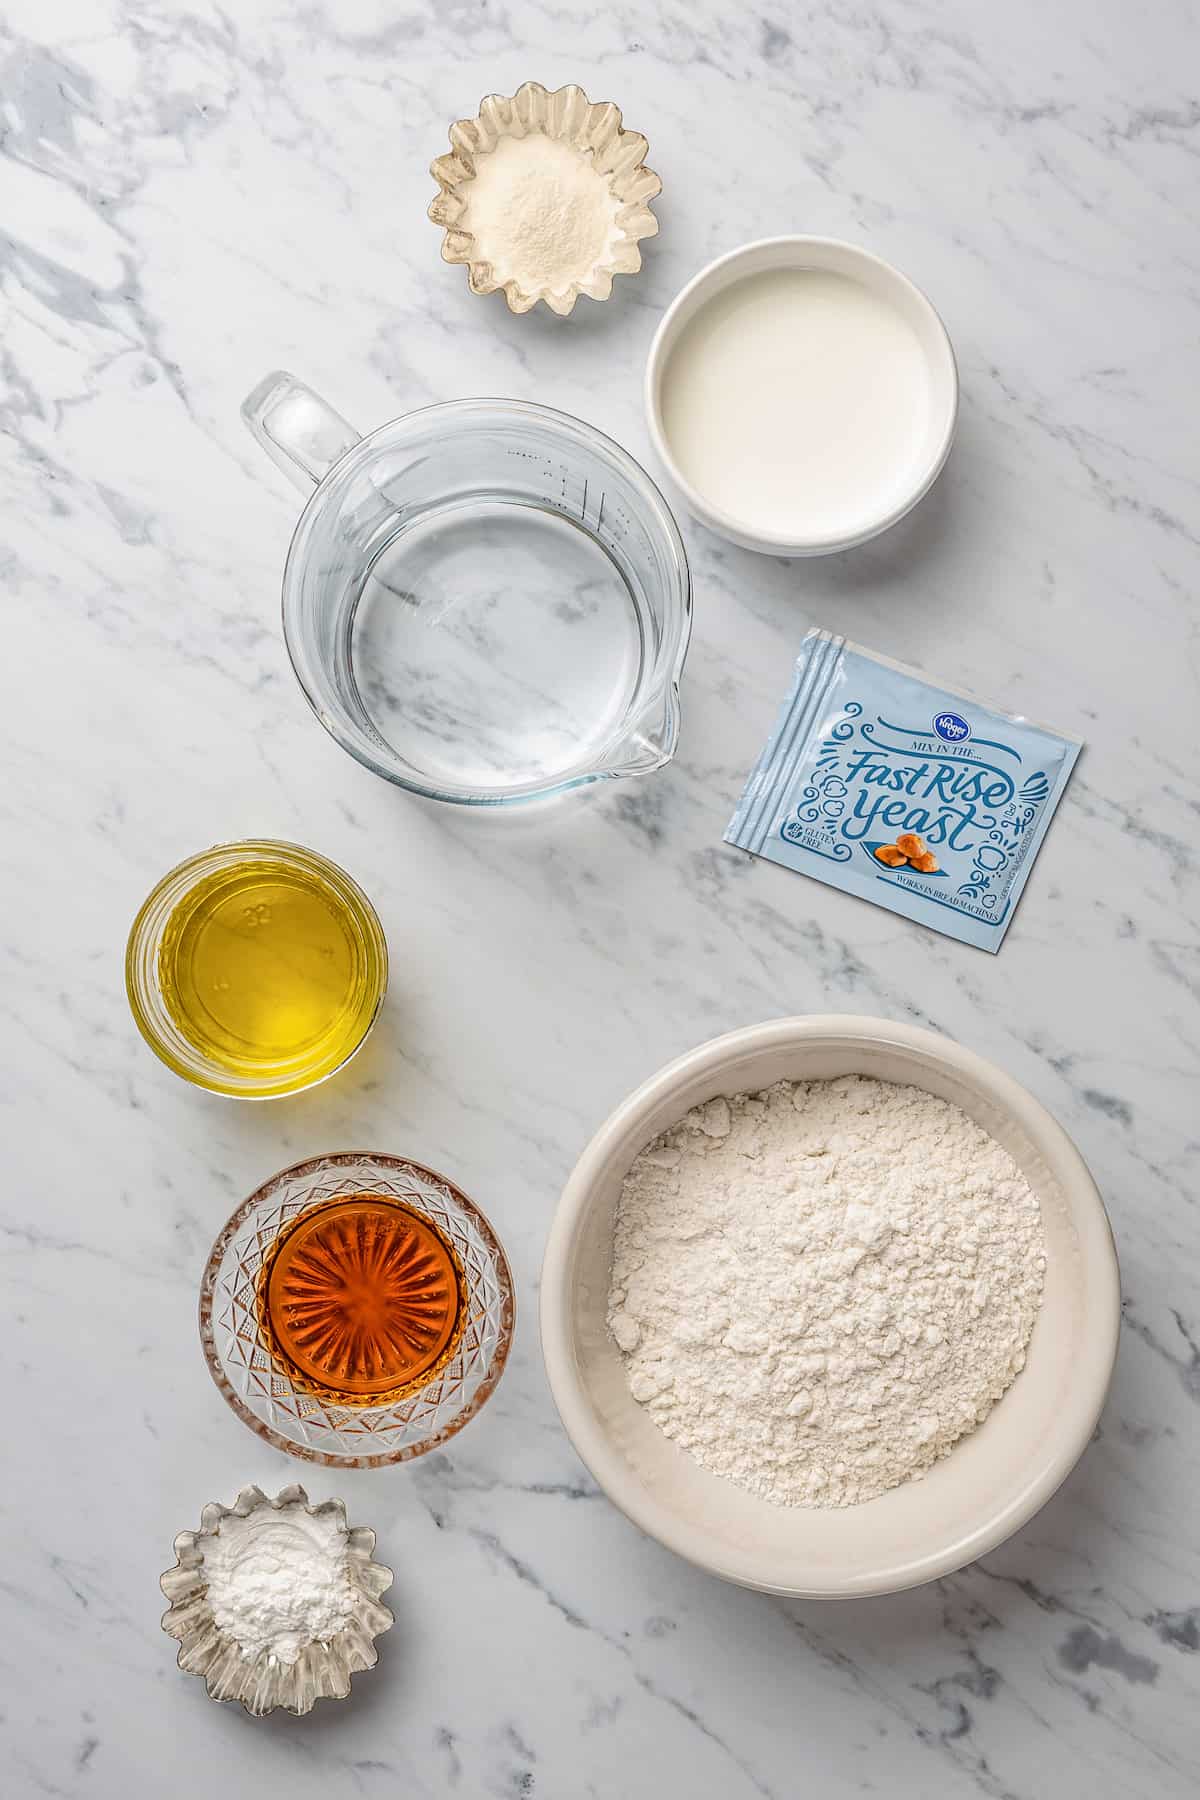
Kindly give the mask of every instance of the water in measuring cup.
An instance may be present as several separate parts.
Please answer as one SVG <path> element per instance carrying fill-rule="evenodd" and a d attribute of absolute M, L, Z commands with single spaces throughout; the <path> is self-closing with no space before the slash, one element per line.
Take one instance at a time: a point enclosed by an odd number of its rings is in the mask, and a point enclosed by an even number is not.
<path fill-rule="evenodd" d="M 526 782 L 547 784 L 607 750 L 638 684 L 643 655 L 642 630 L 633 598 L 616 564 L 596 539 L 561 514 L 532 505 L 476 501 L 430 511 L 407 524 L 375 558 L 364 580 L 351 628 L 350 655 L 356 687 L 376 731 L 431 783 L 478 789 L 481 794 Z"/>

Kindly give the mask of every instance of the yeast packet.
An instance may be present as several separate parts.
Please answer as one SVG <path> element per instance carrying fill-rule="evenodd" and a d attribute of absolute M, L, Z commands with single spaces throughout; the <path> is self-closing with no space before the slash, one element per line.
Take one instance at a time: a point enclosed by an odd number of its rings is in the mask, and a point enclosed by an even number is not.
<path fill-rule="evenodd" d="M 920 673 L 824 631 L 811 631 L 804 640 L 789 694 L 725 835 L 724 841 L 874 902 L 952 937 L 995 953 L 1001 943 L 1082 743 L 985 706 L 965 694 L 927 681 Z"/>

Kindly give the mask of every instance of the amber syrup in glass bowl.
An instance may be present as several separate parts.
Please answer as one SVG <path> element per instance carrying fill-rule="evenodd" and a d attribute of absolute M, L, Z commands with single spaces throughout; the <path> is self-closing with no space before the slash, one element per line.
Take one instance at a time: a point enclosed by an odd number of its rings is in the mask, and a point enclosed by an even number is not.
<path fill-rule="evenodd" d="M 323 1202 L 301 1213 L 276 1239 L 260 1272 L 258 1287 L 258 1321 L 270 1349 L 294 1383 L 327 1401 L 349 1406 L 386 1406 L 413 1394 L 435 1377 L 451 1358 L 463 1333 L 467 1313 L 464 1271 L 454 1250 L 430 1220 L 402 1203 L 375 1193 L 354 1193 Z"/>

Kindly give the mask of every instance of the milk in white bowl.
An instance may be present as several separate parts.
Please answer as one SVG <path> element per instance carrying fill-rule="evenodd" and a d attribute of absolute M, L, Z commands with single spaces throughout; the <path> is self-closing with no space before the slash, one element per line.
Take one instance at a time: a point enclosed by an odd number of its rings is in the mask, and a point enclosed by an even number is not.
<path fill-rule="evenodd" d="M 664 319 L 651 349 L 646 399 L 656 447 L 698 518 L 737 542 L 777 554 L 816 554 L 858 544 L 895 522 L 928 490 L 948 454 L 957 408 L 957 380 L 952 349 L 939 317 L 920 291 L 887 264 L 853 246 L 814 238 L 783 238 L 747 246 L 714 263 L 685 288 Z"/>

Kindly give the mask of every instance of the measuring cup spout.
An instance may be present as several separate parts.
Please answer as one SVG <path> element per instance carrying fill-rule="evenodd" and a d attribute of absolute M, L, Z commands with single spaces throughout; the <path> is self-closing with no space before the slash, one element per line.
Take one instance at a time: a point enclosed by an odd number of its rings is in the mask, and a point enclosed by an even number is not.
<path fill-rule="evenodd" d="M 623 740 L 610 755 L 605 766 L 611 773 L 623 776 L 654 771 L 669 763 L 674 753 L 679 731 L 679 705 L 677 688 L 672 684 L 664 695 L 644 710 Z"/>
<path fill-rule="evenodd" d="M 286 371 L 274 371 L 262 379 L 242 404 L 241 414 L 253 436 L 276 464 L 303 492 L 308 493 L 360 438 L 359 434 L 314 392 Z"/>

